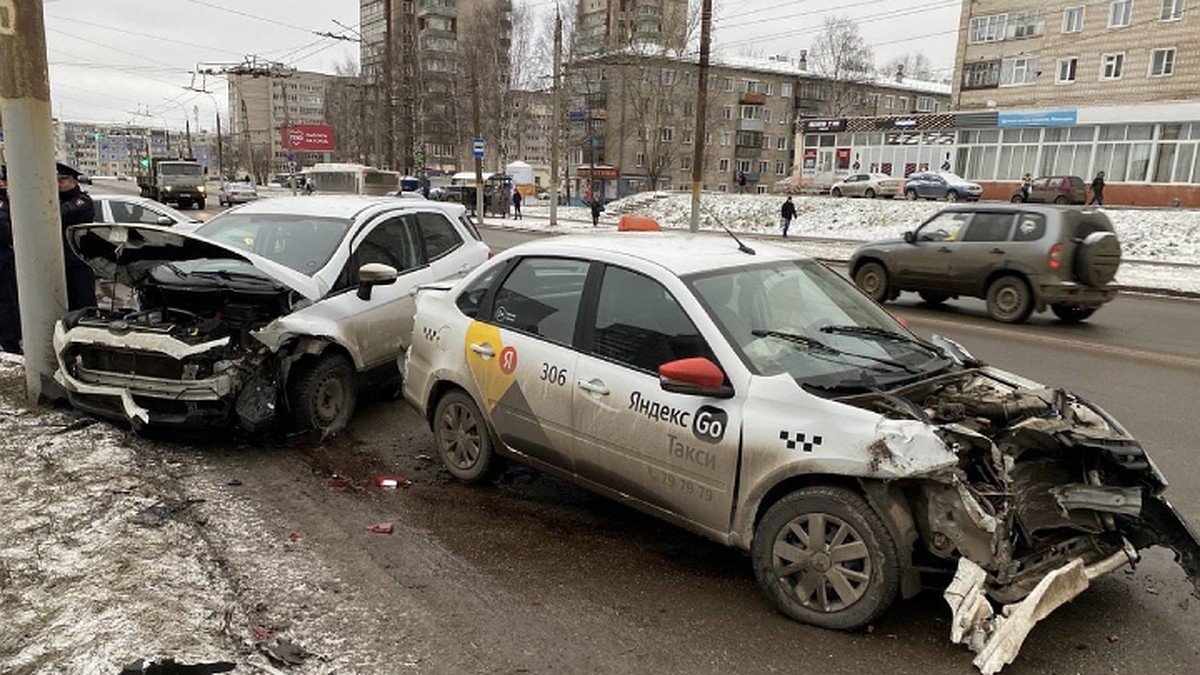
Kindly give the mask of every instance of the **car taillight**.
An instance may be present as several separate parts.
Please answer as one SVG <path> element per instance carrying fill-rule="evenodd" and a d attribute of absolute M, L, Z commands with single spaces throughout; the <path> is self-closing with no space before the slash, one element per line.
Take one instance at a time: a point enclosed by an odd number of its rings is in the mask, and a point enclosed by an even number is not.
<path fill-rule="evenodd" d="M 1048 260 L 1048 265 L 1051 270 L 1056 270 L 1060 269 L 1062 261 L 1062 244 L 1055 244 L 1049 249 Z"/>
<path fill-rule="evenodd" d="M 487 255 L 487 259 L 489 260 L 493 258 L 495 254 L 494 253 L 494 252 L 489 249 Z"/>

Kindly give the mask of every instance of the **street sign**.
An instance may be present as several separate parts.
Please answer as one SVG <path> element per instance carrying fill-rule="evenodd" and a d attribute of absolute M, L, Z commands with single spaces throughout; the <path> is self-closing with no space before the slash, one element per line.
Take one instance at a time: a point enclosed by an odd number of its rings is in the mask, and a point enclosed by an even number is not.
<path fill-rule="evenodd" d="M 288 151 L 287 155 L 287 159 L 289 163 L 290 163 L 294 162 L 295 158 L 294 153 Z"/>
<path fill-rule="evenodd" d="M 473 142 L 473 154 L 474 158 L 481 159 L 485 156 L 485 143 L 483 138 L 476 138 Z"/>
<path fill-rule="evenodd" d="M 586 119 L 586 112 L 582 111 L 569 111 L 568 116 L 569 120 L 574 122 L 583 121 Z"/>

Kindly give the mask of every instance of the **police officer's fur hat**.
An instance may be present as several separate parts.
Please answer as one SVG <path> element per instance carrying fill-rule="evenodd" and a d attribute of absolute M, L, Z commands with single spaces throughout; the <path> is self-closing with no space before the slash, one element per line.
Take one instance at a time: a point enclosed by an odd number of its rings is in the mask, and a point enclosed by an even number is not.
<path fill-rule="evenodd" d="M 76 179 L 83 173 L 76 169 L 62 163 L 56 163 L 57 176 L 68 176 Z"/>

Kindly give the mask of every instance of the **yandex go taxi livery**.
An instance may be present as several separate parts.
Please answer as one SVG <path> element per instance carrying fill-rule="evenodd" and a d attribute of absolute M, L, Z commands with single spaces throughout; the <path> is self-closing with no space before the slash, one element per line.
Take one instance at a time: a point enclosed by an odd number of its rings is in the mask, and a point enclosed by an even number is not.
<path fill-rule="evenodd" d="M 418 294 L 414 336 L 403 364 L 405 397 L 429 418 L 443 461 L 453 475 L 468 482 L 485 480 L 503 458 L 515 459 L 750 553 L 759 582 L 777 609 L 798 620 L 834 629 L 864 628 L 899 596 L 910 597 L 921 588 L 920 571 L 940 568 L 956 574 L 945 595 L 953 611 L 952 638 L 979 651 L 975 664 L 988 674 L 1011 662 L 1033 623 L 1084 590 L 1092 578 L 1138 561 L 1138 550 L 1157 544 L 1171 548 L 1194 584 L 1200 576 L 1200 542 L 1162 496 L 1166 482 L 1135 439 L 1104 411 L 1079 397 L 985 366 L 949 340 L 922 341 L 833 271 L 782 248 L 763 246 L 755 251 L 724 237 L 628 233 L 544 240 L 509 249 L 451 288 L 429 288 Z"/>

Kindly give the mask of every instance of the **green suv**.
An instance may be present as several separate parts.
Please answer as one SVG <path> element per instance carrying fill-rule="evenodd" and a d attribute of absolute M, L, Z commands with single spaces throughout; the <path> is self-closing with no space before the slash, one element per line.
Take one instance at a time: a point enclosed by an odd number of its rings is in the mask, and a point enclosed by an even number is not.
<path fill-rule="evenodd" d="M 1087 319 L 1098 308 L 1115 297 L 1117 291 L 1110 286 L 1120 264 L 1121 248 L 1111 222 L 1102 211 L 1078 207 L 990 204 L 949 207 L 939 212 L 898 240 L 872 242 L 860 247 L 850 259 L 850 275 L 861 290 L 880 303 L 897 298 L 902 291 L 917 292 L 925 302 L 935 304 L 964 295 L 986 299 L 989 314 L 999 322 L 1023 323 L 1034 312 L 1049 308 L 1064 322 L 1078 322 Z"/>

